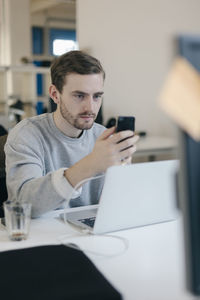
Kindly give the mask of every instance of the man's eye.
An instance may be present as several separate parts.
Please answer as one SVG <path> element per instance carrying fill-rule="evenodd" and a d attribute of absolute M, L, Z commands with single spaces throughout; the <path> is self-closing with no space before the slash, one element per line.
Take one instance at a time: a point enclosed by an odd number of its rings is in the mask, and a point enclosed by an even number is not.
<path fill-rule="evenodd" d="M 94 98 L 96 100 L 100 100 L 102 97 L 102 95 L 95 95 Z"/>
<path fill-rule="evenodd" d="M 74 96 L 78 99 L 83 99 L 84 97 L 84 95 L 82 94 L 77 94 Z"/>

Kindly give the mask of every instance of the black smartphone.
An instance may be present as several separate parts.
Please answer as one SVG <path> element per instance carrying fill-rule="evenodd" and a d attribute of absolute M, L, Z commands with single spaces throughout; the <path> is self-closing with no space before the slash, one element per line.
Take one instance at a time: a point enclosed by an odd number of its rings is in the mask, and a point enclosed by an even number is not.
<path fill-rule="evenodd" d="M 135 117 L 131 116 L 119 116 L 117 120 L 116 131 L 117 132 L 125 130 L 130 130 L 135 131 Z"/>

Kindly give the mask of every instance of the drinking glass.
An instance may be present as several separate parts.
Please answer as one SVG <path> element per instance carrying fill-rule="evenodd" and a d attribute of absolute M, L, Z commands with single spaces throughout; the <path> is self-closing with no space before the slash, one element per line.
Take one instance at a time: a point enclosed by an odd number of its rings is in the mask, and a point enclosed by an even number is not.
<path fill-rule="evenodd" d="M 14 241 L 19 241 L 27 239 L 29 232 L 30 223 L 31 217 L 31 203 L 27 202 L 6 201 L 3 205 L 4 205 L 4 209 L 6 228 L 10 239 Z"/>

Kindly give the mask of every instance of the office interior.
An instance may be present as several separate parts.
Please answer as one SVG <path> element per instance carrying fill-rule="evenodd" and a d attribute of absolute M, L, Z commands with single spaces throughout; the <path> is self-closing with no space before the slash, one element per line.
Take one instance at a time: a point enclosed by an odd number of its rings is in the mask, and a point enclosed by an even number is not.
<path fill-rule="evenodd" d="M 196 0 L 177 0 L 173 1 L 155 0 L 44 0 L 0 0 L 0 123 L 8 132 L 19 120 L 41 113 L 41 109 L 50 113 L 52 108 L 48 93 L 48 86 L 50 82 L 49 65 L 55 56 L 53 52 L 53 38 L 64 40 L 72 39 L 74 43 L 66 45 L 71 49 L 80 49 L 98 58 L 102 63 L 106 72 L 105 93 L 102 109 L 102 121 L 105 126 L 113 117 L 134 115 L 136 119 L 136 130 L 140 136 L 138 144 L 138 149 L 133 158 L 133 163 L 137 163 L 164 160 L 179 159 L 180 153 L 178 137 L 178 127 L 160 107 L 159 98 L 163 83 L 175 58 L 181 54 L 180 41 L 182 37 L 191 38 L 199 45 L 200 37 L 199 33 L 200 23 L 199 13 L 200 9 L 200 2 Z M 182 234 L 180 226 L 176 227 L 171 223 L 168 230 L 165 226 L 164 231 L 160 228 L 156 239 L 154 232 L 155 228 L 151 229 L 149 237 L 147 232 L 141 232 L 141 236 L 145 237 L 149 247 L 151 235 L 155 242 L 163 241 L 163 247 L 159 246 L 157 250 L 150 245 L 151 259 L 156 252 L 158 263 L 153 266 L 156 261 L 156 256 L 151 263 L 146 261 L 147 274 L 151 273 L 156 285 L 159 280 L 159 274 L 153 273 L 154 267 L 158 270 L 160 264 L 163 268 L 160 272 L 163 282 L 148 295 L 143 292 L 141 297 L 139 285 L 140 279 L 149 280 L 149 276 L 138 278 L 133 273 L 134 279 L 138 286 L 136 295 L 140 300 L 151 299 L 161 299 L 186 300 L 192 299 L 189 294 L 185 292 L 184 269 L 179 259 L 179 251 L 183 257 L 182 249 L 176 240 L 176 234 Z M 172 279 L 167 278 L 167 271 L 163 274 L 165 266 L 161 258 L 161 251 L 165 253 L 166 263 L 175 265 L 178 257 L 179 270 L 172 267 L 173 273 Z M 165 280 L 171 283 L 173 278 L 173 284 L 168 286 L 169 293 L 160 298 Z M 148 258 L 142 249 L 142 242 L 139 250 L 131 248 L 137 257 L 141 252 L 144 260 Z M 130 287 L 131 281 L 127 278 L 127 283 L 122 288 L 124 295 Z M 167 251 L 168 243 L 175 243 L 175 248 Z M 140 244 L 140 237 L 135 233 L 135 241 Z M 116 277 L 113 282 L 117 287 L 120 279 Z M 101 271 L 101 261 L 94 261 Z M 167 254 L 170 250 L 173 258 L 171 262 Z M 147 282 L 147 290 L 151 291 L 150 282 Z M 124 299 L 131 299 L 130 291 Z M 22 106 L 15 106 L 19 99 Z M 110 280 L 113 276 L 106 270 Z M 182 276 L 178 279 L 180 269 Z M 37 37 L 41 41 L 38 45 Z M 130 252 L 128 258 L 132 260 Z M 169 231 L 173 232 L 171 238 Z M 111 262 L 110 267 L 115 268 Z M 68 35 L 65 39 L 65 31 Z M 172 293 L 173 287 L 176 292 Z M 166 238 L 164 242 L 163 233 Z"/>
<path fill-rule="evenodd" d="M 134 115 L 136 119 L 136 130 L 151 139 L 145 141 L 141 138 L 138 149 L 142 148 L 134 162 L 151 159 L 158 159 L 156 155 L 144 156 L 142 151 L 151 148 L 162 148 L 168 152 L 160 153 L 160 159 L 172 158 L 176 155 L 173 151 L 177 144 L 177 135 L 176 126 L 164 112 L 159 108 L 159 94 L 172 62 L 179 52 L 179 37 L 183 35 L 198 35 L 199 22 L 198 17 L 198 2 L 178 1 L 172 2 L 153 0 L 147 3 L 143 1 L 91 1 L 87 0 L 81 1 L 53 1 L 31 0 L 7 1 L 1 0 L 1 20 L 0 69 L 1 91 L 0 98 L 1 122 L 8 127 L 12 127 L 2 115 L 8 114 L 8 105 L 18 98 L 23 101 L 25 113 L 21 118 L 38 113 L 35 108 L 38 101 L 42 101 L 48 110 L 48 87 L 50 80 L 48 70 L 41 69 L 43 79 L 38 88 L 35 71 L 26 72 L 23 67 L 27 68 L 33 62 L 41 68 L 43 67 L 41 61 L 46 62 L 53 60 L 52 51 L 53 34 L 52 30 L 57 31 L 58 39 L 63 30 L 68 31 L 68 38 L 76 40 L 76 47 L 85 51 L 99 58 L 106 70 L 105 93 L 102 110 L 103 124 L 108 124 L 109 120 L 120 115 Z M 39 30 L 34 37 L 33 30 Z M 39 46 L 37 39 L 41 39 Z M 10 118 L 13 119 L 12 112 Z"/>

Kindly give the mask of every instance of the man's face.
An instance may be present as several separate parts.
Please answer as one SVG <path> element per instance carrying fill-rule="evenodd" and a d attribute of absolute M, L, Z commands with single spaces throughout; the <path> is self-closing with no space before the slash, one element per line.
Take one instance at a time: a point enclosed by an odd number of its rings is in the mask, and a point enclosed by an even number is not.
<path fill-rule="evenodd" d="M 59 92 L 59 97 L 58 110 L 60 111 L 60 115 L 70 124 L 77 129 L 90 129 L 92 126 L 96 118 L 102 103 L 103 89 L 103 83 L 104 83 L 102 74 L 96 74 L 82 75 L 73 73 L 66 76 L 66 82 L 64 86 L 61 95 Z"/>

